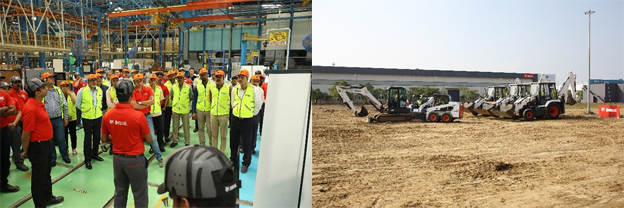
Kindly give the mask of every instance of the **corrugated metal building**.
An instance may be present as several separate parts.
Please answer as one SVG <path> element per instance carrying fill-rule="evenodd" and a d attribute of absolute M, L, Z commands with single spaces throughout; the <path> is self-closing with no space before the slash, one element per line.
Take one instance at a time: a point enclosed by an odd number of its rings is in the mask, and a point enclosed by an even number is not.
<path fill-rule="evenodd" d="M 420 87 L 436 87 L 448 92 L 453 100 L 459 101 L 460 95 L 460 88 L 465 87 L 479 91 L 479 93 L 484 93 L 487 86 L 500 85 L 507 85 L 515 82 L 516 78 L 520 78 L 523 83 L 527 83 L 538 80 L 538 74 L 531 73 L 482 72 L 474 71 L 443 70 L 405 69 L 370 68 L 348 67 L 318 66 L 313 66 L 312 81 L 313 89 L 319 89 L 324 92 L 329 92 L 329 90 L 335 83 L 343 80 L 353 85 L 360 83 L 370 83 L 376 88 L 386 88 L 392 86 L 398 86 L 407 88 Z"/>
<path fill-rule="evenodd" d="M 590 79 L 591 87 L 591 101 L 595 103 L 619 103 L 624 102 L 624 80 L 620 79 L 621 80 L 612 80 L 594 79 Z M 587 89 L 583 88 L 583 97 L 582 99 L 585 103 L 587 99 Z"/>

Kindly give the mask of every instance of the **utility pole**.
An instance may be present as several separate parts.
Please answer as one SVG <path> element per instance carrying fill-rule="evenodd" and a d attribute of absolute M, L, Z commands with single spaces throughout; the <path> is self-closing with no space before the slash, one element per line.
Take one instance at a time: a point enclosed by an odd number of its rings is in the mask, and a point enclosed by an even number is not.
<path fill-rule="evenodd" d="M 592 114 L 591 109 L 590 111 L 591 95 L 590 91 L 591 81 L 591 55 L 591 15 L 595 13 L 595 11 L 592 11 L 591 9 L 583 14 L 588 15 L 589 19 L 588 36 L 588 75 L 587 96 L 587 112 L 588 114 Z"/>

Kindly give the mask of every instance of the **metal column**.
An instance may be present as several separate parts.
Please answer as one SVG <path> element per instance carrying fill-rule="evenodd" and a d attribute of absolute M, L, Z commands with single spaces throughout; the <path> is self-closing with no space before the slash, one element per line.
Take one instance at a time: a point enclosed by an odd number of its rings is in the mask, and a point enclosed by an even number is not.
<path fill-rule="evenodd" d="M 127 67 L 128 67 L 128 61 L 127 59 L 129 58 L 128 53 L 128 38 L 129 40 L 128 31 L 128 26 L 126 23 L 124 26 L 125 32 L 124 49 L 124 66 Z"/>
<path fill-rule="evenodd" d="M 76 58 L 76 67 L 81 69 L 79 70 L 84 73 L 84 69 L 82 67 L 82 57 L 84 56 L 76 56 L 77 60 Z M 76 40 L 78 40 L 82 39 L 81 35 L 76 35 Z"/>
<path fill-rule="evenodd" d="M 97 20 L 98 34 L 98 43 L 99 47 L 98 51 L 98 60 L 99 58 L 98 66 L 99 64 L 98 68 L 101 68 L 102 66 L 102 50 L 101 35 L 102 37 L 101 30 L 101 16 L 98 16 Z"/>
<path fill-rule="evenodd" d="M 207 24 L 204 24 L 203 27 L 202 46 L 203 44 L 202 51 L 202 66 L 207 68 L 206 63 L 206 44 L 206 40 Z M 209 71 L 209 75 L 212 76 L 211 71 Z"/>

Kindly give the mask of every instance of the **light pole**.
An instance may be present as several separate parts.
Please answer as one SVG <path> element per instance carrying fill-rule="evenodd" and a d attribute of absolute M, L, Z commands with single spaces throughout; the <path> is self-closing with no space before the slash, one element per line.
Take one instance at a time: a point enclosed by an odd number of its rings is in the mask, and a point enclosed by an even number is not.
<path fill-rule="evenodd" d="M 590 72 L 591 66 L 591 15 L 595 13 L 595 11 L 593 11 L 590 9 L 591 10 L 585 12 L 584 14 L 589 16 L 588 38 L 588 76 L 587 95 L 587 113 L 590 114 L 592 113 L 590 109 L 590 105 L 591 101 L 590 96 L 590 91 L 591 81 L 590 83 L 591 75 L 590 77 L 591 71 Z"/>
<path fill-rule="evenodd" d="M 356 86 L 360 86 L 358 84 L 357 74 L 353 75 L 355 76 L 356 82 Z"/>

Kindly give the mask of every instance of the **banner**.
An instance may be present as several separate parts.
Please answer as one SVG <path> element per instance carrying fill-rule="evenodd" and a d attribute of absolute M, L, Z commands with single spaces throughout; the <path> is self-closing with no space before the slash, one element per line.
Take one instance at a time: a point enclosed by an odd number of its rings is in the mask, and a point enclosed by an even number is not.
<path fill-rule="evenodd" d="M 620 106 L 602 105 L 600 105 L 599 108 L 599 116 L 602 117 L 608 117 L 619 118 L 620 116 Z"/>

